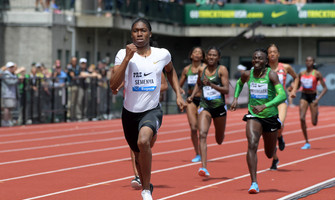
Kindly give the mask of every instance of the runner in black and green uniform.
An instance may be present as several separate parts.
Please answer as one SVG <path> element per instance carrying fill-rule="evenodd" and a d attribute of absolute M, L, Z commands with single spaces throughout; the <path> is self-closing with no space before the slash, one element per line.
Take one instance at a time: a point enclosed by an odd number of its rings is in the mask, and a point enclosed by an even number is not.
<path fill-rule="evenodd" d="M 257 149 L 261 135 L 263 136 L 265 153 L 268 158 L 272 158 L 276 148 L 277 132 L 281 127 L 281 123 L 278 117 L 278 110 L 277 105 L 286 100 L 286 95 L 283 86 L 280 84 L 278 76 L 276 72 L 267 67 L 268 62 L 267 59 L 267 51 L 259 49 L 254 52 L 252 60 L 253 70 L 244 72 L 241 77 L 236 83 L 234 99 L 231 105 L 231 109 L 232 111 L 236 110 L 238 97 L 242 89 L 245 82 L 247 82 L 249 89 L 249 98 L 248 109 L 249 113 L 244 116 L 243 120 L 247 121 L 246 132 L 248 143 L 247 161 L 252 183 L 250 188 L 248 191 L 251 195 L 259 192 L 256 175 L 257 171 Z"/>
<path fill-rule="evenodd" d="M 199 68 L 204 67 L 203 61 L 205 54 L 201 47 L 195 47 L 190 51 L 189 57 L 192 63 L 184 68 L 180 78 L 179 84 L 181 88 L 182 93 L 185 93 L 182 87 L 187 80 L 188 91 L 187 92 L 187 96 L 191 95 L 193 91 L 197 81 Z M 200 101 L 201 91 L 199 91 L 194 97 L 192 102 L 188 103 L 186 109 L 188 120 L 190 126 L 191 132 L 191 138 L 194 148 L 196 155 L 192 160 L 192 162 L 197 162 L 201 161 L 199 149 L 199 141 L 197 131 L 198 133 L 198 114 L 197 112 Z"/>
<path fill-rule="evenodd" d="M 207 141 L 206 141 L 209 128 L 211 123 L 211 119 L 213 118 L 215 129 L 215 135 L 217 144 L 222 144 L 224 137 L 225 130 L 226 124 L 226 111 L 225 100 L 224 95 L 229 93 L 229 85 L 228 72 L 226 67 L 218 64 L 220 57 L 220 51 L 215 47 L 211 47 L 207 52 L 206 58 L 207 66 L 199 69 L 198 81 L 192 94 L 186 101 L 191 102 L 194 96 L 199 89 L 202 89 L 202 95 L 200 103 L 198 122 L 199 122 L 200 146 L 200 153 L 201 157 L 202 165 L 198 172 L 199 175 L 208 177 L 209 173 L 207 169 Z"/>

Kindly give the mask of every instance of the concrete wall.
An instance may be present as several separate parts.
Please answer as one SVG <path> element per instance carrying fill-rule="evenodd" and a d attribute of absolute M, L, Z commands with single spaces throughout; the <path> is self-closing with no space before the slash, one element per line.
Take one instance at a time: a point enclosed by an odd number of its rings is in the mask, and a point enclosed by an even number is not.
<path fill-rule="evenodd" d="M 1 21 L 0 19 L 0 66 L 4 66 L 3 65 L 5 62 L 4 58 L 5 56 L 5 49 L 4 40 L 5 42 L 4 32 L 5 30 L 4 25 Z"/>
<path fill-rule="evenodd" d="M 52 41 L 52 33 L 51 28 L 45 27 L 27 27 L 7 26 L 5 29 L 5 40 L 4 44 L 5 52 L 5 62 L 12 61 L 18 64 L 18 66 L 30 66 L 32 62 L 43 62 L 47 66 L 51 65 L 52 52 L 53 48 Z"/>

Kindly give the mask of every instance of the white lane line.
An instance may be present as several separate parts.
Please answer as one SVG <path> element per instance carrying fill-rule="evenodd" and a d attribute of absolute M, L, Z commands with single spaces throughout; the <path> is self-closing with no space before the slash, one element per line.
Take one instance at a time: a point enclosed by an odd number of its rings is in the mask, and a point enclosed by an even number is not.
<path fill-rule="evenodd" d="M 90 126 L 85 126 L 81 124 L 77 123 L 78 124 L 72 124 L 71 128 L 62 128 L 65 126 L 61 126 L 61 128 L 57 127 L 50 128 L 50 127 L 47 128 L 43 130 L 27 130 L 24 128 L 25 130 L 22 132 L 9 133 L 5 134 L 0 134 L 0 137 L 9 137 L 27 135 L 31 135 L 49 133 L 54 133 L 67 131 L 71 131 L 88 130 L 86 129 L 90 130 L 92 129 L 92 125 Z M 95 124 L 94 129 L 111 128 L 115 127 L 116 126 L 120 126 L 120 124 L 104 125 Z M 21 131 L 20 129 L 17 131 Z M 15 128 L 14 126 L 13 128 Z M 122 130 L 121 128 L 120 130 Z M 74 127 L 76 128 L 73 128 Z"/>
<path fill-rule="evenodd" d="M 123 132 L 121 121 L 113 124 L 100 125 L 99 123 L 88 125 L 90 126 L 86 126 L 80 123 L 73 123 L 70 128 L 64 128 L 63 124 L 53 128 L 47 128 L 43 130 L 24 130 L 23 132 L 19 132 L 4 134 L 0 134 L 0 138 L 3 137 L 9 137 L 25 135 L 31 135 L 49 133 L 55 133 L 62 132 L 67 131 L 65 132 L 73 131 L 86 130 L 90 130 L 94 129 L 95 132 L 97 128 L 98 129 L 106 129 L 104 128 L 116 129 L 113 127 L 120 127 L 118 130 L 121 132 Z M 177 126 L 180 126 L 188 124 L 187 120 L 186 122 L 178 123 L 173 123 Z M 180 122 L 182 120 L 171 120 L 171 122 L 176 121 Z M 17 127 L 18 131 L 22 131 L 19 127 L 18 129 Z M 17 128 L 15 127 L 11 127 L 12 129 Z M 24 129 L 26 128 L 21 128 Z"/>
<path fill-rule="evenodd" d="M 134 176 L 130 176 L 122 178 L 116 179 L 115 179 L 103 182 L 101 182 L 84 186 L 69 189 L 37 196 L 24 199 L 25 200 L 29 200 L 38 199 L 59 194 L 80 190 L 97 186 L 112 183 L 118 181 L 125 180 L 129 178 L 132 178 Z M 218 185 L 236 180 L 250 176 L 250 174 L 246 174 L 226 180 L 204 186 L 194 189 L 186 191 L 158 199 L 161 200 L 168 199 L 179 196 L 189 193 L 201 190 L 212 187 L 213 186 Z M 288 163 L 284 165 L 279 165 L 278 168 L 294 164 L 316 158 L 328 155 L 335 153 L 335 149 L 334 151 L 327 152 L 325 153 L 312 156 L 292 162 Z M 183 165 L 159 170 L 153 171 L 152 174 L 161 172 L 165 171 L 169 171 L 199 164 L 200 163 L 191 163 Z M 217 160 L 234 157 L 243 155 L 247 154 L 244 152 L 240 153 L 222 157 L 218 158 L 214 158 Z M 265 172 L 270 170 L 268 169 L 265 169 L 257 171 L 257 174 Z M 260 149 L 259 151 L 264 151 L 264 149 Z M 214 159 L 212 159 L 208 161 L 213 161 Z"/>
<path fill-rule="evenodd" d="M 12 140 L 1 142 L 0 141 L 0 145 L 18 143 L 31 142 L 49 140 L 61 139 L 65 138 L 80 137 L 94 135 L 108 134 L 117 132 L 117 133 L 121 132 L 122 134 L 123 130 L 121 129 L 113 129 L 115 130 L 101 131 L 92 131 L 81 133 L 62 135 L 58 136 L 46 137 L 42 137 L 30 139 Z M 159 135 L 174 133 L 180 132 L 181 130 L 185 131 L 189 131 L 189 127 L 185 129 L 181 129 L 170 131 L 160 131 Z M 237 122 L 235 123 L 228 123 L 226 127 L 240 126 L 241 122 Z M 188 126 L 187 123 L 174 123 L 173 126 Z M 301 123 L 297 121 L 294 122 L 289 122 L 285 123 L 286 126 Z M 325 118 L 327 119 L 321 119 L 318 121 L 325 121 L 332 120 L 329 118 Z M 124 137 L 116 137 L 116 140 L 120 140 L 125 138 Z M 332 115 L 332 112 L 328 112 L 327 115 Z M 58 130 L 57 132 L 61 131 L 62 130 Z M 78 129 L 73 129 L 76 130 Z"/>
<path fill-rule="evenodd" d="M 278 199 L 276 200 L 286 200 L 295 199 L 302 195 L 307 194 L 312 191 L 316 190 L 321 189 L 328 186 L 335 185 L 335 178 L 330 178 L 332 179 L 329 179 L 320 183 L 314 185 L 303 189 L 291 194 L 285 196 Z"/>
<path fill-rule="evenodd" d="M 173 198 L 179 196 L 194 192 L 208 188 L 225 183 L 240 179 L 251 176 L 249 175 L 251 174 L 245 174 L 234 178 L 223 181 L 218 182 L 204 186 L 200 187 L 190 190 L 179 193 L 165 197 L 156 200 L 164 200 Z M 335 153 L 335 149 L 334 151 L 332 151 L 312 156 L 302 159 L 287 163 L 278 166 L 278 168 L 291 165 L 309 160 L 320 157 L 329 155 Z M 269 168 L 257 171 L 257 174 L 263 173 L 270 170 Z"/>
<path fill-rule="evenodd" d="M 0 134 L 0 137 L 9 137 L 14 136 L 29 135 L 47 133 L 67 131 L 89 130 L 93 129 L 92 128 L 92 124 L 88 127 L 79 123 L 74 123 L 70 125 L 76 128 L 68 128 L 62 129 L 64 128 L 56 129 L 47 129 L 39 131 L 32 130 L 32 132 L 28 132 L 28 130 L 23 130 L 25 131 L 20 133 L 4 134 Z M 120 123 L 116 124 L 106 125 L 93 124 L 94 129 L 106 128 L 114 126 L 120 126 Z M 168 123 L 169 124 L 174 121 L 180 122 L 182 120 L 178 119 L 178 120 L 174 118 L 170 118 L 162 122 L 163 123 L 162 128 L 164 129 L 166 125 L 164 124 Z M 238 126 L 242 123 L 236 122 L 232 123 L 231 121 L 239 121 L 241 120 L 237 120 L 242 117 L 238 117 L 240 118 L 234 120 L 230 119 L 229 123 L 227 123 L 227 127 Z M 186 120 L 185 122 L 179 123 L 173 123 L 174 126 L 187 126 L 188 128 L 188 123 Z M 324 117 L 328 115 L 333 115 L 335 112 L 327 112 L 327 114 L 321 116 Z M 66 124 L 61 124 L 56 128 L 61 127 L 65 127 L 63 126 L 68 124 Z M 294 119 L 299 117 L 295 115 Z M 119 129 L 119 131 L 122 132 L 122 128 Z M 91 130 L 89 133 L 92 132 Z M 25 128 L 27 127 L 22 127 Z"/>
<path fill-rule="evenodd" d="M 0 180 L 0 183 L 15 180 L 26 178 L 43 175 L 61 172 L 79 169 L 96 166 L 114 163 L 124 161 L 130 160 L 129 156 L 128 158 L 123 158 L 115 160 L 108 161 L 78 166 L 49 171 L 32 174 L 15 177 Z M 191 150 L 193 150 L 193 147 L 188 147 L 190 148 L 187 148 L 164 152 L 154 153 L 153 156 L 164 155 L 168 154 L 181 152 Z M 326 136 L 315 138 L 310 139 L 310 141 L 314 141 L 326 139 L 330 138 L 335 137 L 335 135 L 330 135 Z M 304 143 L 303 139 L 300 141 L 287 144 L 287 146 L 291 146 Z M 237 143 L 239 142 L 246 141 L 246 139 L 238 139 L 240 140 L 230 141 L 226 142 L 226 144 L 231 143 Z M 222 159 L 229 158 L 231 156 L 226 156 L 224 157 L 215 158 L 210 160 L 208 161 L 214 161 Z M 231 157 L 235 157 L 236 156 L 245 155 L 245 153 L 238 153 L 237 155 L 233 154 Z M 209 144 L 208 147 L 216 146 L 218 144 L 214 143 L 213 144 Z M 190 164 L 184 166 L 190 166 L 198 164 L 196 163 L 192 163 Z M 158 172 L 167 171 L 164 169 L 160 170 L 155 170 Z M 179 167 L 180 166 L 175 166 L 174 169 Z"/>
<path fill-rule="evenodd" d="M 8 137 L 26 135 L 30 135 L 48 133 L 65 131 L 76 130 L 80 130 L 91 129 L 93 125 L 96 129 L 101 128 L 106 128 L 111 127 L 120 126 L 121 120 L 119 119 L 112 119 L 114 120 L 110 120 L 94 122 L 85 123 L 79 122 L 70 123 L 48 124 L 42 124 L 31 126 L 26 126 L 12 127 L 5 131 L 11 130 L 18 129 L 22 131 L 23 129 L 23 132 L 15 133 L 4 134 L 0 132 L 0 138 L 3 137 Z M 229 120 L 233 120 L 234 121 L 240 119 L 241 119 L 241 115 L 243 115 L 243 113 L 235 112 L 229 112 L 229 116 L 230 116 Z M 180 119 L 179 116 L 181 115 L 178 115 L 178 119 L 170 117 L 165 117 L 168 119 L 163 120 L 163 126 L 161 127 L 164 127 L 166 123 L 174 122 L 175 121 L 180 122 L 184 118 Z M 324 117 L 328 115 L 333 115 L 334 112 L 326 112 L 326 114 L 323 114 L 324 113 L 322 109 L 320 106 L 320 110 L 322 114 L 319 118 Z M 299 117 L 297 116 L 299 115 L 294 115 L 294 119 Z M 187 120 L 183 123 L 188 125 L 188 124 Z M 311 116 L 306 116 L 307 120 Z M 44 128 L 43 130 L 35 130 L 37 129 L 41 129 Z M 71 127 L 69 128 L 63 128 L 65 127 Z M 297 112 L 295 111 L 295 113 L 299 113 Z M 237 123 L 237 125 L 239 124 L 241 123 Z M 187 119 L 186 116 L 185 119 Z M 119 130 L 122 131 L 122 129 Z"/>
<path fill-rule="evenodd" d="M 2 162 L 0 162 L 0 166 L 3 165 L 18 163 L 32 161 L 38 160 L 42 160 L 61 157 L 79 155 L 93 153 L 105 151 L 109 151 L 119 149 L 128 148 L 128 146 L 124 145 L 125 146 L 121 146 L 106 148 L 98 149 L 82 151 L 69 153 L 59 154 L 47 156 L 31 158 Z M 334 127 L 335 125 L 335 124 L 331 124 L 327 125 L 314 127 L 312 127 L 307 130 L 312 130 L 325 128 Z M 285 135 L 301 132 L 300 130 L 292 130 L 294 131 L 289 131 L 285 132 Z M 171 139 L 173 140 L 161 141 L 162 142 L 157 141 L 156 143 L 174 142 L 175 141 L 180 140 L 178 139 Z M 184 141 L 185 140 L 189 139 L 189 137 L 184 137 Z M 222 144 L 227 144 L 231 141 L 227 141 Z M 214 134 L 210 134 L 207 136 L 214 136 Z M 230 134 L 230 131 L 229 131 L 225 134 Z M 246 141 L 246 139 L 242 139 L 241 141 Z M 237 131 L 233 131 L 231 132 L 235 132 Z M 241 130 L 242 131 L 245 129 Z M 232 141 L 233 142 L 236 140 Z"/>
<path fill-rule="evenodd" d="M 40 149 L 57 147 L 66 146 L 72 145 L 89 143 L 100 142 L 118 140 L 122 140 L 124 139 L 123 135 L 122 137 L 114 137 L 106 139 L 96 140 L 90 140 L 78 142 L 65 143 L 50 145 L 22 148 L 18 149 L 14 149 L 0 150 L 0 153 L 6 153 L 10 152 L 23 151 Z M 189 131 L 189 127 L 185 129 L 181 129 L 169 131 L 163 131 L 159 132 L 159 135 L 163 135 L 167 134 L 176 133 L 187 131 Z M 237 130 L 227 131 L 226 134 L 227 135 L 235 133 L 243 132 L 244 130 L 245 129 L 241 129 Z M 180 139 L 178 138 L 169 140 L 172 141 L 178 141 L 187 139 L 190 137 L 185 137 Z M 285 123 L 287 127 L 288 126 L 298 124 L 298 122 L 288 122 L 290 123 Z M 158 141 L 155 143 L 163 143 L 170 142 L 164 140 L 162 141 Z M 320 121 L 328 121 L 332 119 L 328 118 L 326 119 L 318 120 Z M 99 132 L 97 132 L 90 134 L 85 134 L 87 135 L 91 135 L 100 134 Z M 308 130 L 312 130 L 316 128 L 314 127 L 310 127 L 312 128 L 308 128 Z M 286 134 L 290 134 L 290 130 L 284 133 Z M 27 142 L 25 141 L 21 141 L 21 140 L 18 142 Z M 235 124 L 239 124 L 241 123 L 237 123 Z M 47 138 L 45 139 L 49 139 L 51 138 Z M 75 135 L 79 136 L 78 134 Z M 211 135 L 212 136 L 210 133 L 209 136 Z M 82 136 L 84 135 L 79 135 Z M 54 138 L 57 139 L 59 138 Z"/>

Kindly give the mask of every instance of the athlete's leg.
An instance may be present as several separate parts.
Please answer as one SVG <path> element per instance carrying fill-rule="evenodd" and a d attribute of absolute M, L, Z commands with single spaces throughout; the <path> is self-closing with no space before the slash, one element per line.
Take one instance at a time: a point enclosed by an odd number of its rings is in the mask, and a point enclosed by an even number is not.
<path fill-rule="evenodd" d="M 315 127 L 316 126 L 318 121 L 318 104 L 314 103 L 311 103 L 310 106 L 311 115 L 312 123 Z"/>
<path fill-rule="evenodd" d="M 248 167 L 252 182 L 257 182 L 256 171 L 257 173 L 257 151 L 260 138 L 262 131 L 262 127 L 261 123 L 255 120 L 249 119 L 248 121 L 247 119 L 246 130 L 246 134 L 248 142 L 247 161 Z"/>
<path fill-rule="evenodd" d="M 273 132 L 265 132 L 262 134 L 263 138 L 264 144 L 265 153 L 268 158 L 272 158 L 276 150 L 277 133 L 277 131 Z"/>
<path fill-rule="evenodd" d="M 306 114 L 308 107 L 308 102 L 306 100 L 302 99 L 300 101 L 299 111 L 300 117 L 300 121 L 301 127 L 306 143 L 310 143 L 308 141 L 307 129 L 306 124 Z"/>
<path fill-rule="evenodd" d="M 198 112 L 198 107 L 193 103 L 189 103 L 186 108 L 188 120 L 191 131 L 191 139 L 196 155 L 198 155 L 200 154 L 199 149 L 199 140 L 197 132 L 198 132 L 198 126 L 197 122 L 198 122 L 197 116 L 198 118 L 197 110 Z"/>
<path fill-rule="evenodd" d="M 202 165 L 203 168 L 207 168 L 207 137 L 208 131 L 210 127 L 211 119 L 212 119 L 210 114 L 208 111 L 204 110 L 199 114 L 198 124 L 199 126 L 199 130 L 200 148 L 200 153 Z"/>
<path fill-rule="evenodd" d="M 141 152 L 135 153 L 136 160 L 138 164 L 138 173 L 139 173 L 143 189 L 150 190 L 151 167 L 152 161 L 152 157 L 151 144 L 153 137 L 153 131 L 150 127 L 144 126 L 140 129 L 137 144 L 140 151 Z"/>
<path fill-rule="evenodd" d="M 134 179 L 131 180 L 131 187 L 137 190 L 141 189 L 142 187 L 141 182 L 139 178 L 140 177 L 138 173 L 137 167 L 135 159 L 135 154 L 130 148 L 131 161 L 134 174 Z"/>
<path fill-rule="evenodd" d="M 221 116 L 223 117 L 217 117 L 213 119 L 213 121 L 215 128 L 215 135 L 217 144 L 221 145 L 223 141 L 225 136 L 226 120 L 226 116 Z"/>
<path fill-rule="evenodd" d="M 131 160 L 134 174 L 135 178 L 135 179 L 131 181 L 133 181 L 137 178 L 135 177 L 140 177 L 138 172 L 136 163 L 135 158 L 135 153 L 130 149 Z M 150 144 L 151 149 L 153 147 L 155 142 L 157 138 L 157 134 L 155 134 L 155 137 L 154 135 L 151 141 Z"/>
<path fill-rule="evenodd" d="M 139 177 L 138 171 L 136 165 L 135 159 L 135 155 L 133 151 L 130 149 L 131 160 L 133 169 L 134 175 Z"/>
<path fill-rule="evenodd" d="M 282 124 L 281 129 L 278 130 L 278 138 L 282 136 L 282 132 L 284 127 L 284 123 L 286 118 L 287 112 L 287 107 L 288 107 L 286 103 L 284 103 L 286 102 L 282 103 L 279 105 L 278 106 L 278 115 L 280 120 Z"/>

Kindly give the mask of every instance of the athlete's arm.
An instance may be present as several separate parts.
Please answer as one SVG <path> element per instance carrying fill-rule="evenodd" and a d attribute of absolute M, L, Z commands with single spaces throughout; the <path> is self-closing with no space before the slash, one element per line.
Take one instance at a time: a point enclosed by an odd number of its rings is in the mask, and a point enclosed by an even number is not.
<path fill-rule="evenodd" d="M 110 82 L 110 87 L 112 90 L 116 90 L 121 84 L 124 81 L 125 77 L 125 72 L 128 64 L 130 60 L 133 56 L 136 51 L 137 51 L 137 47 L 132 43 L 126 46 L 126 55 L 121 64 L 119 65 L 114 66 L 114 72 L 111 77 Z"/>
<path fill-rule="evenodd" d="M 234 98 L 232 103 L 231 104 L 230 109 L 233 111 L 235 111 L 238 103 L 238 98 L 243 88 L 245 81 L 246 83 L 250 75 L 250 71 L 246 71 L 242 73 L 241 78 L 238 79 L 235 86 Z"/>
<path fill-rule="evenodd" d="M 115 96 L 117 94 L 120 89 L 124 86 L 124 80 L 119 87 L 118 86 L 116 90 L 112 90 L 112 92 Z"/>
<path fill-rule="evenodd" d="M 285 67 L 287 71 L 287 73 L 291 75 L 294 80 L 293 83 L 293 85 L 297 85 L 299 81 L 299 75 L 298 77 L 291 65 L 287 64 L 286 63 Z M 290 96 L 291 98 L 295 98 L 296 96 L 296 94 L 297 88 L 293 87 L 292 91 L 290 92 Z"/>
<path fill-rule="evenodd" d="M 284 89 L 282 85 L 283 84 L 280 84 L 278 76 L 274 71 L 270 71 L 269 76 L 270 80 L 273 84 L 275 88 L 277 94 L 275 98 L 270 101 L 266 103 L 265 104 L 265 105 L 267 108 L 273 106 L 277 106 L 281 103 L 286 100 L 286 94 Z"/>
<path fill-rule="evenodd" d="M 186 74 L 190 66 L 187 66 L 183 69 L 179 82 L 180 87 L 182 88 L 186 80 Z"/>
<path fill-rule="evenodd" d="M 184 108 L 186 105 L 180 93 L 180 89 L 178 81 L 178 78 L 175 70 L 171 61 L 164 67 L 167 74 L 167 77 L 172 87 L 176 94 L 176 102 L 182 112 L 184 109 Z"/>
<path fill-rule="evenodd" d="M 168 88 L 168 84 L 166 79 L 165 76 L 164 72 L 162 72 L 161 75 L 161 87 L 160 91 L 161 93 L 167 90 Z"/>
<path fill-rule="evenodd" d="M 316 76 L 317 78 L 320 82 L 323 88 L 323 89 L 316 99 L 312 102 L 318 104 L 319 100 L 323 97 L 328 90 L 328 89 L 323 79 L 323 78 L 322 74 L 318 71 L 316 69 Z"/>
<path fill-rule="evenodd" d="M 229 84 L 228 71 L 226 67 L 222 65 L 219 65 L 221 66 L 217 66 L 219 67 L 219 71 L 218 71 L 220 79 L 221 79 L 222 86 L 219 86 L 214 84 L 210 82 L 209 81 L 209 86 L 210 86 L 221 93 L 221 94 L 225 95 L 223 94 L 228 94 L 229 92 Z"/>

